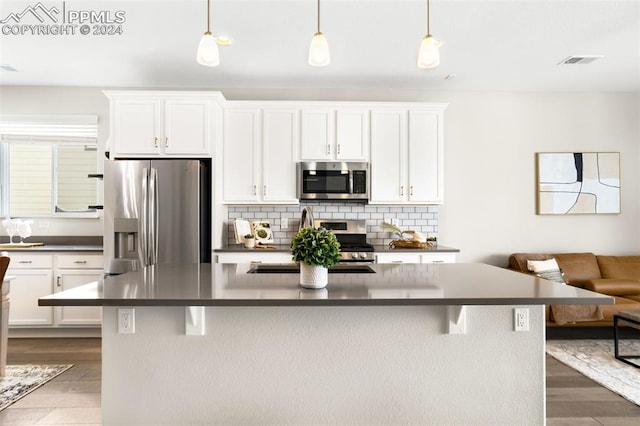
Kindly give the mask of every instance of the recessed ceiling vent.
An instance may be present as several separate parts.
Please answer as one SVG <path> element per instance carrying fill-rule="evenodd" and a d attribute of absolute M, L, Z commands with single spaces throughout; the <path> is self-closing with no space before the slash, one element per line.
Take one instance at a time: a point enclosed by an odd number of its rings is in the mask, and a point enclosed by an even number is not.
<path fill-rule="evenodd" d="M 584 65 L 592 63 L 594 61 L 603 57 L 603 55 L 576 55 L 574 56 L 569 56 L 559 63 L 559 65 L 571 65 L 584 64 Z"/>

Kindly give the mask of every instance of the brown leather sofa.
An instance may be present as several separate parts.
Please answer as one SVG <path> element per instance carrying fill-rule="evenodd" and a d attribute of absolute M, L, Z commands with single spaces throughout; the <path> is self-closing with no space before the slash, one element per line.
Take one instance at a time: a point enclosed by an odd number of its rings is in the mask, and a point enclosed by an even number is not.
<path fill-rule="evenodd" d="M 574 286 L 615 297 L 615 305 L 600 305 L 600 309 L 604 319 L 596 321 L 584 321 L 565 324 L 560 327 L 574 327 L 613 326 L 613 315 L 621 311 L 627 311 L 631 310 L 640 311 L 640 256 L 601 256 L 590 253 L 566 253 L 554 254 L 532 253 L 514 253 L 509 256 L 509 269 L 521 272 L 528 273 L 527 260 L 544 260 L 555 258 L 564 276 L 565 283 Z M 546 310 L 547 326 L 561 326 L 549 318 L 550 309 L 547 305 Z"/>

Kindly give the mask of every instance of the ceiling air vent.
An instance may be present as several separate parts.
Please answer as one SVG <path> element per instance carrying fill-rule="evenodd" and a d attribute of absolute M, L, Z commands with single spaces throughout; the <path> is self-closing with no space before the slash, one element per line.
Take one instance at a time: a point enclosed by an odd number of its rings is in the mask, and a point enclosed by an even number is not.
<path fill-rule="evenodd" d="M 590 64 L 594 61 L 603 57 L 603 55 L 577 55 L 575 56 L 570 56 L 561 61 L 559 65 Z"/>

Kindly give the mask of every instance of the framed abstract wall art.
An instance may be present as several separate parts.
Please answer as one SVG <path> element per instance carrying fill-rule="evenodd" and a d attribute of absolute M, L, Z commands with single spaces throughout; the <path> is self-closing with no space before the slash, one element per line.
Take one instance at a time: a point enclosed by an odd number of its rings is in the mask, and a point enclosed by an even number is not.
<path fill-rule="evenodd" d="M 537 214 L 620 214 L 620 152 L 578 152 L 576 153 L 537 153 Z"/>

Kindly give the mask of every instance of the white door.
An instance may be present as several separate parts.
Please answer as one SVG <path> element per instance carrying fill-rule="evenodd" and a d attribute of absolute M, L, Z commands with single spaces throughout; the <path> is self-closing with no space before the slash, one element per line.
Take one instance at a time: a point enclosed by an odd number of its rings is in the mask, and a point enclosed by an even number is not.
<path fill-rule="evenodd" d="M 6 274 L 16 277 L 10 283 L 10 289 L 9 298 L 10 302 L 9 317 L 9 326 L 49 326 L 53 324 L 53 307 L 42 307 L 38 306 L 38 298 L 53 294 L 52 270 L 42 270 L 12 269 Z"/>
<path fill-rule="evenodd" d="M 369 131 L 369 110 L 365 109 L 348 109 L 338 109 L 336 113 L 336 157 L 338 160 L 353 161 L 368 161 L 369 157 L 369 146 L 370 142 Z"/>
<path fill-rule="evenodd" d="M 101 325 L 102 317 L 102 307 L 70 307 L 56 307 L 56 325 Z M 56 276 L 56 291 L 62 291 L 67 290 L 102 279 L 103 274 L 102 270 L 93 270 L 82 269 L 78 270 L 58 270 Z"/>
<path fill-rule="evenodd" d="M 319 109 L 303 109 L 301 112 L 301 149 L 300 156 L 302 161 L 329 160 L 333 158 L 335 149 L 334 144 L 334 122 L 333 117 L 334 113 L 332 109 L 323 108 Z"/>
<path fill-rule="evenodd" d="M 262 201 L 277 203 L 298 203 L 296 191 L 296 149 L 299 139 L 298 111 L 294 109 L 283 110 L 279 109 L 263 109 L 263 118 L 262 159 L 262 173 L 263 179 L 261 191 Z"/>
<path fill-rule="evenodd" d="M 408 192 L 406 181 L 406 147 L 407 139 L 406 110 L 374 110 L 371 114 L 371 191 L 370 202 L 375 203 L 397 203 L 406 201 Z"/>
<path fill-rule="evenodd" d="M 161 153 L 160 147 L 162 142 L 161 103 L 160 99 L 117 99 L 113 108 L 114 118 L 113 130 L 114 150 L 114 155 L 156 155 Z"/>
<path fill-rule="evenodd" d="M 224 117 L 223 162 L 223 201 L 228 202 L 256 202 L 258 198 L 258 188 L 257 175 L 260 162 L 255 160 L 259 158 L 260 134 L 260 110 L 251 108 L 225 109 Z"/>
<path fill-rule="evenodd" d="M 409 180 L 409 201 L 417 203 L 427 203 L 431 204 L 442 203 L 443 197 L 443 187 L 441 167 L 442 151 L 442 145 L 439 139 L 438 124 L 438 114 L 434 112 L 421 110 L 410 110 L 409 115 L 409 142 L 408 146 Z"/>
<path fill-rule="evenodd" d="M 174 155 L 178 154 L 183 155 L 207 155 L 209 152 L 210 130 L 210 119 L 211 113 L 210 102 L 205 100 L 190 99 L 188 100 L 169 100 L 165 101 L 165 122 L 164 137 L 162 141 L 165 153 Z"/>

